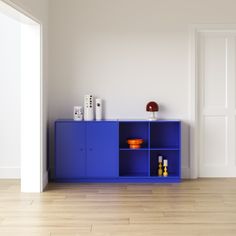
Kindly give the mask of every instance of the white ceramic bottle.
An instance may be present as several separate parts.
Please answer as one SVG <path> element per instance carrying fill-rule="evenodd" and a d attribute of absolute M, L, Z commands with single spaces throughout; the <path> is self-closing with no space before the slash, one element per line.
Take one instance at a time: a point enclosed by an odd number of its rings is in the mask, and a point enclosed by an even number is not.
<path fill-rule="evenodd" d="M 90 121 L 94 120 L 94 108 L 93 95 L 85 95 L 84 98 L 84 120 L 86 121 Z"/>
<path fill-rule="evenodd" d="M 102 99 L 98 98 L 97 97 L 95 104 L 96 110 L 96 115 L 95 113 L 96 117 L 95 115 L 97 121 L 101 121 L 102 119 Z"/>
<path fill-rule="evenodd" d="M 77 121 L 82 121 L 83 119 L 83 114 L 82 107 L 80 106 L 74 106 L 74 120 Z"/>

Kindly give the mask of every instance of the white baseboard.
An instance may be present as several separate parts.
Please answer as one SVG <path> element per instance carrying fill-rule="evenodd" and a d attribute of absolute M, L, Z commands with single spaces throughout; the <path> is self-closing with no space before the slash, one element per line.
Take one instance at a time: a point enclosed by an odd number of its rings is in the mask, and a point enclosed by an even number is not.
<path fill-rule="evenodd" d="M 43 192 L 44 190 L 48 184 L 48 171 L 46 171 L 45 173 L 44 171 L 43 178 Z"/>
<path fill-rule="evenodd" d="M 0 167 L 0 179 L 20 179 L 21 177 L 20 171 L 20 167 Z"/>

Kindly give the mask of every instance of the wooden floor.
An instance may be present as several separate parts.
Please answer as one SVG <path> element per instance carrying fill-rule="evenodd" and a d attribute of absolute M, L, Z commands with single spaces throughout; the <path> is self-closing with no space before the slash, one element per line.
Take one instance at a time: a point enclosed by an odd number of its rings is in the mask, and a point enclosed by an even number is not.
<path fill-rule="evenodd" d="M 20 235 L 29 236 L 73 236 L 77 235 L 86 236 L 139 236 L 143 235 L 148 236 L 156 235 L 173 236 L 184 235 L 193 236 L 197 235 L 205 236 L 209 235 L 220 236 L 236 235 L 236 179 L 200 179 L 202 180 L 184 181 L 180 184 L 167 184 L 163 185 L 153 184 L 50 184 L 45 192 L 41 194 L 26 194 L 20 193 L 20 185 L 19 181 L 0 181 L 0 236 L 22 236 Z"/>

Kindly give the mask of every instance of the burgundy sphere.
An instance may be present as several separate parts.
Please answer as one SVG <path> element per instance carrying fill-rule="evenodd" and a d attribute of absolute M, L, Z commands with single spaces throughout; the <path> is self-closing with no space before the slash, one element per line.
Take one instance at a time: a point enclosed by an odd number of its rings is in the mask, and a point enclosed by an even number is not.
<path fill-rule="evenodd" d="M 146 106 L 146 111 L 151 112 L 155 112 L 159 111 L 159 107 L 157 103 L 153 101 L 150 101 Z"/>

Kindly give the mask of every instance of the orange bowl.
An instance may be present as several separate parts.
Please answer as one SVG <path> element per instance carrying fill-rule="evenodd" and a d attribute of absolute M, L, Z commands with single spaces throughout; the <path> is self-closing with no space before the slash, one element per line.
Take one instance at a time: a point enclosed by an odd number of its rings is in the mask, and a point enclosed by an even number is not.
<path fill-rule="evenodd" d="M 144 139 L 128 139 L 127 142 L 130 148 L 132 149 L 136 149 L 141 148 L 141 143 L 142 145 L 144 141 L 142 140 Z"/>
<path fill-rule="evenodd" d="M 141 145 L 133 144 L 134 145 L 130 145 L 129 148 L 132 149 L 137 149 L 141 148 Z"/>

